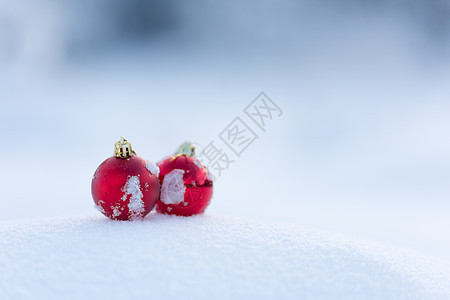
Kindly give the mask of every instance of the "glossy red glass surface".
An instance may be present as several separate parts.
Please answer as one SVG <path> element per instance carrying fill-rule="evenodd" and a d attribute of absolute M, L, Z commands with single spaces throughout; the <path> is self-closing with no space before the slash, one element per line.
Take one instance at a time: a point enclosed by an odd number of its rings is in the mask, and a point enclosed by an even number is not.
<path fill-rule="evenodd" d="M 159 199 L 156 205 L 156 209 L 158 213 L 173 214 L 183 216 L 190 216 L 196 214 L 203 213 L 209 204 L 213 193 L 213 183 L 209 175 L 208 169 L 204 166 L 194 157 L 182 155 L 169 157 L 158 163 L 160 170 L 159 178 L 162 185 L 167 174 L 176 169 L 184 170 L 183 179 L 186 189 L 184 195 L 184 202 L 177 204 L 165 204 Z"/>
<path fill-rule="evenodd" d="M 114 220 L 129 220 L 137 218 L 142 218 L 151 211 L 159 198 L 160 188 L 160 183 L 158 177 L 150 172 L 146 167 L 147 161 L 137 155 L 127 158 L 111 157 L 105 160 L 96 170 L 93 177 L 91 187 L 92 194 L 96 207 L 100 211 L 106 216 Z M 133 194 L 127 193 L 127 181 L 134 176 L 139 185 L 137 186 L 142 194 L 135 189 Z M 137 206 L 130 206 L 130 199 L 131 201 L 134 193 L 134 201 L 138 201 L 138 209 L 133 209 Z M 140 198 L 143 203 L 139 202 Z"/>

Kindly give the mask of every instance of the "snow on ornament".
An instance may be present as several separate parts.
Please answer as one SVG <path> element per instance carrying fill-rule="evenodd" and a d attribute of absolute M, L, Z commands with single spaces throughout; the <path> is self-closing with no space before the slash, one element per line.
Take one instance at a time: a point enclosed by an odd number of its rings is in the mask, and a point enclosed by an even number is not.
<path fill-rule="evenodd" d="M 140 219 L 147 215 L 154 207 L 158 199 L 160 191 L 160 183 L 158 178 L 159 170 L 157 166 L 140 157 L 132 150 L 131 145 L 127 140 L 122 137 L 120 141 L 115 144 L 114 156 L 107 159 L 98 167 L 93 176 L 91 187 L 92 194 L 96 208 L 104 215 L 114 220 L 131 220 Z"/>
<path fill-rule="evenodd" d="M 184 201 L 184 196 L 186 189 L 183 179 L 183 175 L 185 174 L 185 171 L 180 169 L 173 170 L 165 176 L 161 189 L 161 193 L 160 197 L 162 202 L 166 204 L 179 204 Z"/>
<path fill-rule="evenodd" d="M 196 214 L 203 213 L 209 204 L 213 193 L 213 183 L 210 178 L 208 169 L 195 157 L 195 149 L 191 143 L 186 142 L 180 146 L 176 154 L 168 157 L 157 163 L 160 171 L 159 178 L 162 185 L 160 198 L 156 205 L 156 209 L 158 213 L 172 214 L 184 216 L 190 216 Z"/>

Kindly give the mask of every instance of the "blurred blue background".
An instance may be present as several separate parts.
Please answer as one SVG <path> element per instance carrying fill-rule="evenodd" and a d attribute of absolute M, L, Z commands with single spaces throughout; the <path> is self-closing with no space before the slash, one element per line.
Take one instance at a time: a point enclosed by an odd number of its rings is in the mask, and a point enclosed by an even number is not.
<path fill-rule="evenodd" d="M 50 0 L 0 1 L 0 124 L 3 134 L 1 173 L 0 220 L 85 214 L 96 215 L 90 193 L 91 177 L 98 165 L 112 153 L 114 143 L 123 135 L 131 142 L 138 154 L 154 162 L 169 154 L 183 141 L 192 140 L 205 145 L 214 139 L 263 90 L 285 113 L 271 122 L 267 129 L 216 182 L 213 200 L 207 212 L 211 214 L 245 217 L 270 222 L 285 222 L 332 231 L 412 249 L 450 262 L 450 2 L 443 0 L 338 0 L 187 1 L 99 0 L 62 1 Z"/>

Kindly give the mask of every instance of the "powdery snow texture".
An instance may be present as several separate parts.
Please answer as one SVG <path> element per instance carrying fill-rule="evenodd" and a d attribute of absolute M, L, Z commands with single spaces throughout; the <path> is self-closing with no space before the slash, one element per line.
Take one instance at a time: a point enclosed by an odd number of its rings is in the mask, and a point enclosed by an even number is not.
<path fill-rule="evenodd" d="M 386 248 L 378 248 L 365 243 L 317 232 L 208 216 L 180 217 L 151 214 L 142 221 L 128 222 L 115 222 L 101 217 L 0 222 L 0 299 L 218 299 L 375 299 L 449 299 L 449 267 L 437 263 L 408 256 Z"/>

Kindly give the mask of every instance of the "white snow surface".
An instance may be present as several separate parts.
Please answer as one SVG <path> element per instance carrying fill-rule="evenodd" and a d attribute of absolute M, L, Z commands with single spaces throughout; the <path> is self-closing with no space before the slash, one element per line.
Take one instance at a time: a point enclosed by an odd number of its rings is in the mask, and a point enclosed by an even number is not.
<path fill-rule="evenodd" d="M 242 220 L 204 215 L 189 218 L 152 214 L 141 221 L 129 222 L 119 222 L 100 217 L 87 217 L 7 221 L 0 222 L 0 294 L 2 299 L 173 299 L 373 299 L 448 299 L 450 295 L 450 268 L 446 265 L 396 250 L 374 245 L 365 241 L 351 240 L 344 237 L 306 229 L 259 223 Z"/>
<path fill-rule="evenodd" d="M 155 164 L 149 161 L 148 161 L 146 165 L 147 170 L 152 174 L 157 176 L 158 178 L 160 171 L 159 167 Z"/>
<path fill-rule="evenodd" d="M 174 169 L 164 177 L 161 189 L 161 201 L 166 204 L 178 204 L 184 201 L 184 196 L 186 188 L 184 184 L 183 177 L 185 171 L 180 169 Z"/>
<path fill-rule="evenodd" d="M 143 194 L 140 187 L 140 180 L 138 176 L 131 176 L 127 181 L 122 190 L 124 193 L 122 200 L 125 202 L 130 194 L 129 200 L 129 204 L 128 204 L 130 219 L 134 219 L 142 217 L 145 209 L 144 203 L 142 199 L 143 198 Z M 114 213 L 115 215 L 115 210 Z"/>

